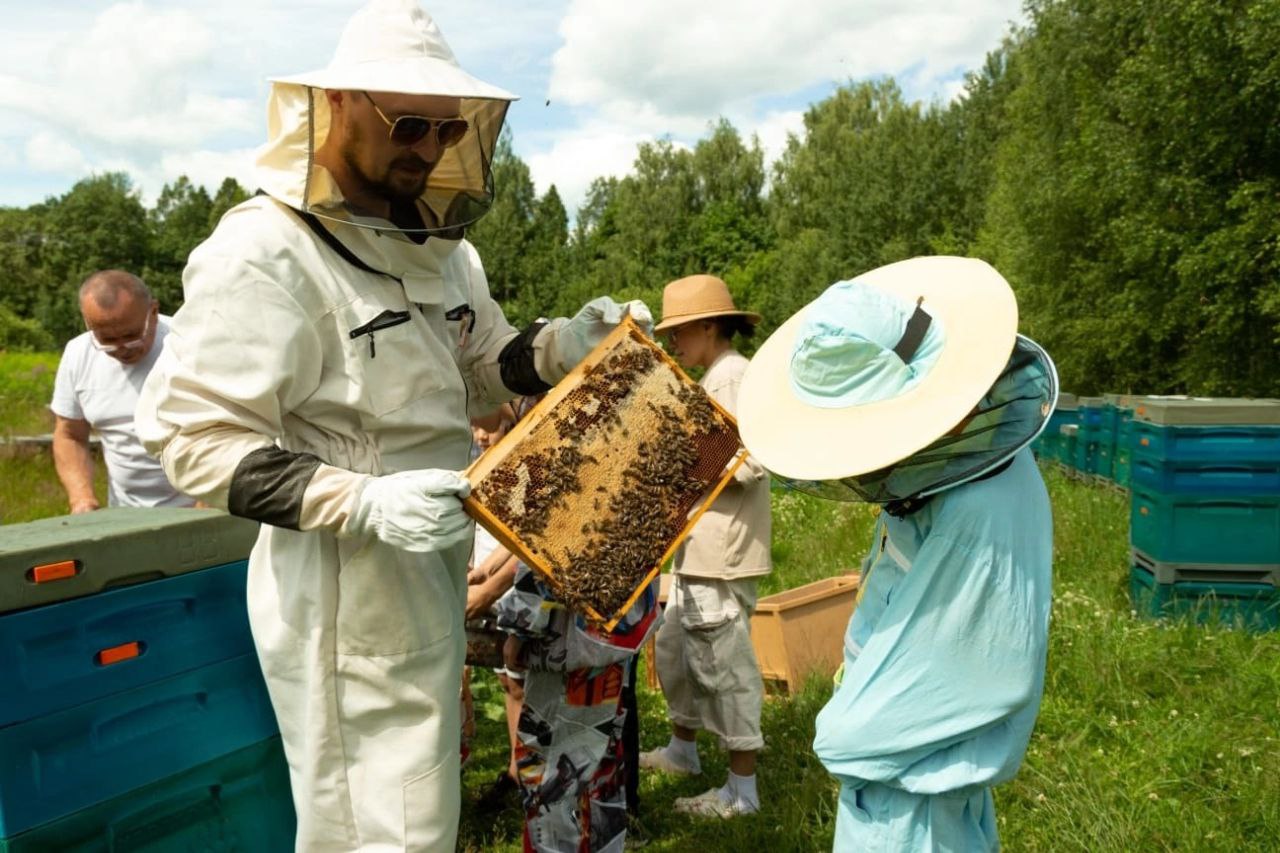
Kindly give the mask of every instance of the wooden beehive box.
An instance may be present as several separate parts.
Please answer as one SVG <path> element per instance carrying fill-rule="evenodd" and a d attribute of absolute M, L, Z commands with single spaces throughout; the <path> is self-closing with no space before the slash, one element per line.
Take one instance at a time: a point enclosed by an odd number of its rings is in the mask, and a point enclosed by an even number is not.
<path fill-rule="evenodd" d="M 467 511 L 505 546 L 548 581 L 560 599 L 607 629 L 615 626 L 743 461 L 734 417 L 719 406 L 628 318 L 501 440 L 465 471 L 473 489 L 465 504 Z"/>

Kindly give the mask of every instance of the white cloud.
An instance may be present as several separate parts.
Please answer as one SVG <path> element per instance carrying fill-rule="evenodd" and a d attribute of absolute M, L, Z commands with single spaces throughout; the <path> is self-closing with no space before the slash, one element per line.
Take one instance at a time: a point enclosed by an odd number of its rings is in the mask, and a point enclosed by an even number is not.
<path fill-rule="evenodd" d="M 803 99 L 850 80 L 893 75 L 909 97 L 947 102 L 956 96 L 963 84 L 962 71 L 978 66 L 1012 21 L 1021 19 L 1020 0 L 976 0 L 960 5 L 942 0 L 803 0 L 787 4 L 771 0 L 649 0 L 624 4 L 611 0 L 571 0 L 559 27 L 563 43 L 551 58 L 550 98 L 587 117 L 587 126 L 563 133 L 550 147 L 525 157 L 541 189 L 554 180 L 572 212 L 595 174 L 629 174 L 637 142 L 664 136 L 689 143 L 706 134 L 708 123 L 723 115 L 747 138 L 757 134 L 769 164 L 785 150 L 788 134 L 803 134 Z"/>
<path fill-rule="evenodd" d="M 743 133 L 748 137 L 753 133 L 758 137 L 767 164 L 778 159 L 785 150 L 789 136 L 794 135 L 803 140 L 804 135 L 803 110 L 773 111 Z"/>
<path fill-rule="evenodd" d="M 256 187 L 253 171 L 255 149 L 249 148 L 231 151 L 201 150 L 164 155 L 160 163 L 159 172 L 162 183 L 169 183 L 184 175 L 195 184 L 205 186 L 211 194 L 216 191 L 226 177 L 233 177 L 243 186 L 251 191 Z"/>
<path fill-rule="evenodd" d="M 219 42 L 226 37 L 191 10 L 155 7 L 136 1 L 111 4 L 93 18 L 29 21 L 24 45 L 38 44 L 45 61 L 35 62 L 29 46 L 18 63 L 12 56 L 0 66 L 0 110 L 22 119 L 5 121 L 8 128 L 22 127 L 26 137 L 25 158 L 31 170 L 77 178 L 90 172 L 126 170 L 147 197 L 154 197 L 164 182 L 177 176 L 162 164 L 174 161 L 176 151 L 198 152 L 187 157 L 201 163 L 201 154 L 222 139 L 252 130 L 260 121 L 261 107 L 244 97 L 228 97 L 219 91 L 227 79 L 219 71 Z"/>
<path fill-rule="evenodd" d="M 613 0 L 573 0 L 560 28 L 565 42 L 552 59 L 551 97 L 598 110 L 619 124 L 674 130 L 687 122 L 739 110 L 761 98 L 783 96 L 820 84 L 909 71 L 926 86 L 954 75 L 956 67 L 973 68 L 996 43 L 1007 21 L 1019 16 L 1019 0 L 987 0 L 959 5 L 941 0 L 806 0 L 801 4 L 761 0 L 705 0 L 693 5 L 681 0 L 650 0 L 644 3 L 618 3 Z"/>
<path fill-rule="evenodd" d="M 25 159 L 28 166 L 34 171 L 79 177 L 89 170 L 89 165 L 80 149 L 62 137 L 49 132 L 41 131 L 28 138 L 25 151 Z"/>
<path fill-rule="evenodd" d="M 604 125 L 591 125 L 559 133 L 548 150 L 528 155 L 523 158 L 529 167 L 539 196 L 554 184 L 571 218 L 575 216 L 585 197 L 590 184 L 595 178 L 612 176 L 619 177 L 631 172 L 639 144 L 649 139 L 648 135 L 619 131 Z"/>

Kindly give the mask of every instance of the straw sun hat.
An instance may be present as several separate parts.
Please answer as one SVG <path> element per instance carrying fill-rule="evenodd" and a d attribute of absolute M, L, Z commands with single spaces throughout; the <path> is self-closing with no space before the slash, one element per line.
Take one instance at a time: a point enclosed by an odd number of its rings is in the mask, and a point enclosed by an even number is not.
<path fill-rule="evenodd" d="M 661 320 L 654 329 L 655 334 L 689 322 L 721 316 L 740 316 L 753 326 L 761 320 L 761 316 L 755 313 L 737 310 L 725 282 L 715 276 L 698 274 L 672 281 L 664 288 Z"/>
<path fill-rule="evenodd" d="M 841 479 L 884 469 L 925 448 L 961 422 L 987 394 L 1008 363 L 1016 342 L 1017 310 L 1014 294 L 1002 276 L 984 261 L 954 257 L 921 257 L 885 266 L 848 281 L 837 283 L 786 321 L 761 345 L 744 375 L 738 399 L 738 419 L 742 441 L 763 466 L 782 477 L 816 481 Z"/>

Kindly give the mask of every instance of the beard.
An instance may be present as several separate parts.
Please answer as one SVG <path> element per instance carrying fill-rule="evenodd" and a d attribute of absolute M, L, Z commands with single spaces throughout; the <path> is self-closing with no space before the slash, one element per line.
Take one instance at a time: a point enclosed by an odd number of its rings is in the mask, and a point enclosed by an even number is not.
<path fill-rule="evenodd" d="M 435 164 L 407 150 L 397 156 L 378 172 L 366 168 L 360 161 L 360 153 L 364 146 L 360 129 L 357 124 L 341 150 L 341 154 L 353 178 L 361 183 L 363 191 L 391 202 L 405 203 L 414 201 L 422 195 Z"/>

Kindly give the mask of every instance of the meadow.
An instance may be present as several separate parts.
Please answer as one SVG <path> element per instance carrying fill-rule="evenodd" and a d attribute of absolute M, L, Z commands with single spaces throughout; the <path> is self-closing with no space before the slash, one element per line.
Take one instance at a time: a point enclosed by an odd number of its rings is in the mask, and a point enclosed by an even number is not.
<path fill-rule="evenodd" d="M 1259 851 L 1276 849 L 1280 839 L 1280 634 L 1251 634 L 1223 625 L 1164 624 L 1137 617 L 1128 604 L 1127 497 L 1099 486 L 1070 480 L 1052 466 L 1044 467 L 1055 515 L 1055 595 L 1044 703 L 1025 763 L 1017 778 L 994 792 L 1004 848 L 1013 851 Z M 815 677 L 794 697 L 775 695 L 764 706 L 765 743 L 758 772 L 763 808 L 759 814 L 724 823 L 699 821 L 672 813 L 673 798 L 695 794 L 725 779 L 727 755 L 705 734 L 700 744 L 704 773 L 697 778 L 641 777 L 642 815 L 630 837 L 653 851 L 726 851 L 766 842 L 772 853 L 830 849 L 837 787 L 810 752 L 814 718 L 830 691 L 830 680 Z M 760 584 L 763 595 L 857 568 L 869 541 L 873 515 L 867 505 L 828 503 L 792 493 L 774 493 L 774 573 Z M 507 762 L 507 740 L 496 684 L 490 675 L 478 674 L 475 689 L 479 715 L 473 760 L 465 772 L 460 848 L 469 851 L 519 851 L 521 818 L 515 806 L 496 816 L 476 812 L 470 803 Z M 47 449 L 6 446 L 0 452 L 0 520 L 6 523 L 59 514 L 66 508 Z M 0 358 L 0 435 L 31 435 L 49 431 L 47 406 L 57 356 L 8 354 Z M 640 699 L 643 749 L 665 743 L 669 733 L 662 694 L 646 688 L 642 663 Z"/>

